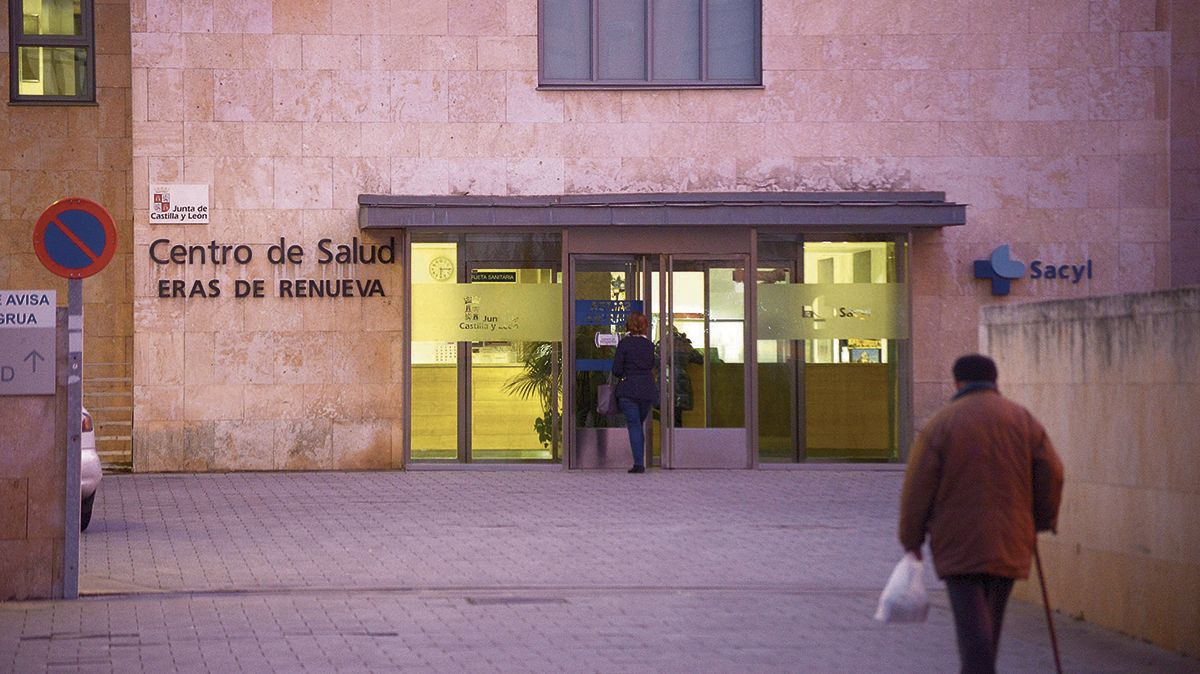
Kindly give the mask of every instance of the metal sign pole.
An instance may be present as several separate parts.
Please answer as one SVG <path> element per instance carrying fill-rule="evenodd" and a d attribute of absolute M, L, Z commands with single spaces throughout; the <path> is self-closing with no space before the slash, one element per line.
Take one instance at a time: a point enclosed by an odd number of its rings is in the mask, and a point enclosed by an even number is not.
<path fill-rule="evenodd" d="M 65 538 L 63 552 L 63 597 L 70 599 L 78 598 L 79 548 L 81 517 L 81 467 L 83 343 L 83 298 L 82 279 L 98 273 L 110 262 L 116 253 L 117 237 L 115 223 L 106 209 L 94 201 L 77 197 L 68 197 L 55 202 L 45 209 L 33 227 L 33 248 L 37 257 L 49 271 L 68 280 L 68 318 L 67 323 L 68 353 L 66 431 Z"/>
<path fill-rule="evenodd" d="M 67 379 L 66 449 L 65 534 L 63 561 L 64 578 L 63 585 L 63 596 L 67 599 L 78 598 L 80 523 L 81 514 L 81 460 L 83 313 L 82 279 L 68 279 L 68 347 L 69 355 Z"/>

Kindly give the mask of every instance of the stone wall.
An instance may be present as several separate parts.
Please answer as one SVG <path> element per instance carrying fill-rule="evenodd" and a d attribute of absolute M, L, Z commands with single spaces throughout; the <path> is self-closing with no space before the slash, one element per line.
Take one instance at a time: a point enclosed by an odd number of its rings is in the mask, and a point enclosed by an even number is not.
<path fill-rule="evenodd" d="M 951 387 L 946 375 L 954 356 L 975 346 L 975 311 L 995 301 L 972 275 L 972 263 L 1005 242 L 1023 259 L 1094 260 L 1095 276 L 1080 283 L 1015 283 L 1014 301 L 1167 287 L 1171 279 L 1168 198 L 1168 76 L 1170 48 L 1163 3 L 1139 1 L 881 0 L 865 3 L 764 0 L 762 90 L 614 91 L 538 91 L 537 86 L 537 0 L 359 2 L 223 0 L 209 3 L 134 3 L 132 15 L 135 236 L 136 462 L 138 470 L 186 470 L 381 467 L 400 465 L 400 267 L 266 265 L 262 252 L 281 235 L 310 249 L 320 237 L 346 241 L 356 234 L 359 193 L 500 195 L 630 192 L 821 190 L 932 190 L 969 205 L 967 226 L 916 235 L 912 263 L 915 412 L 918 425 L 942 404 Z M 160 280 L 287 278 L 298 277 L 381 278 L 389 297 L 314 301 L 159 298 Z M 147 215 L 149 182 L 210 184 L 213 222 L 207 226 L 150 226 Z M 260 257 L 250 265 L 159 265 L 149 261 L 148 245 L 159 237 L 186 244 L 246 242 Z"/>
<path fill-rule="evenodd" d="M 104 206 L 115 220 L 119 250 L 103 273 L 85 281 L 85 403 L 96 416 L 99 451 L 128 457 L 132 391 L 131 368 L 133 348 L 133 231 L 131 209 L 132 124 L 130 114 L 130 41 L 128 0 L 96 0 L 95 11 L 97 105 L 0 105 L 0 287 L 11 289 L 54 289 L 65 303 L 67 282 L 48 272 L 33 254 L 32 231 L 38 216 L 52 203 L 67 196 L 86 197 Z M 4 97 L 8 97 L 9 47 L 8 12 L 0 12 L 0 72 L 4 72 Z M 112 411 L 104 409 L 106 400 L 120 400 Z M 91 399 L 91 391 L 115 394 Z"/>
<path fill-rule="evenodd" d="M 1200 428 L 1200 287 L 1173 291 L 987 308 L 981 312 L 980 347 L 998 360 L 1001 390 L 1033 411 L 1045 425 L 1065 464 L 1066 480 L 1058 534 L 1039 537 L 1052 605 L 1061 611 L 1192 656 L 1200 655 L 1200 517 L 1200 455 L 1197 444 Z M 1015 596 L 1040 602 L 1035 582 L 1019 584 Z"/>
<path fill-rule="evenodd" d="M 0 434 L 0 601 L 59 598 L 64 596 L 65 499 L 66 487 L 65 425 L 67 401 L 66 381 L 68 368 L 66 309 L 60 309 L 57 318 L 56 350 L 58 381 L 56 395 L 0 396 L 0 418 L 3 430 Z"/>
<path fill-rule="evenodd" d="M 1171 44 L 1170 98 L 1171 140 L 1171 197 L 1170 201 L 1172 236 L 1172 280 L 1174 286 L 1200 285 L 1200 117 L 1194 112 L 1200 109 L 1200 4 L 1190 0 L 1170 0 Z"/>

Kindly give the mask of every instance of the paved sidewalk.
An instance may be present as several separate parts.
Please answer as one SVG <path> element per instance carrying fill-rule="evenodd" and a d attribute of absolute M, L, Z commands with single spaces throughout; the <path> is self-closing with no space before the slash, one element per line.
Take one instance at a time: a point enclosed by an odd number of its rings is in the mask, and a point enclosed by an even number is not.
<path fill-rule="evenodd" d="M 437 472 L 109 476 L 102 484 L 91 529 L 82 538 L 82 601 L 0 604 L 0 671 L 168 672 L 173 671 L 462 671 L 937 672 L 957 670 L 949 608 L 935 580 L 930 620 L 923 625 L 885 626 L 870 619 L 881 586 L 900 552 L 893 533 L 901 473 L 875 470 L 801 471 L 654 471 L 639 477 L 616 472 Z M 1200 672 L 1200 663 L 1058 615 L 1067 672 Z M 999 662 L 1004 672 L 1054 671 L 1040 608 L 1012 603 Z"/>

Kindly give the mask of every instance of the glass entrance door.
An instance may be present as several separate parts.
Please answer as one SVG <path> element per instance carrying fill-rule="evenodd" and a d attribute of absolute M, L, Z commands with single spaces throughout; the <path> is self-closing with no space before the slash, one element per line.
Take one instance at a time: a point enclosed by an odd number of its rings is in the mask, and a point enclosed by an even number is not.
<path fill-rule="evenodd" d="M 610 383 L 612 358 L 630 312 L 641 311 L 650 318 L 650 338 L 656 346 L 660 399 L 645 426 L 647 464 L 671 468 L 742 468 L 750 465 L 747 425 L 748 372 L 744 347 L 748 340 L 743 257 L 652 255 L 575 255 L 571 257 L 572 331 L 569 418 L 572 468 L 628 467 L 632 461 L 625 419 L 619 414 L 601 414 L 595 409 L 600 385 Z"/>
<path fill-rule="evenodd" d="M 664 373 L 660 421 L 666 428 L 662 465 L 674 468 L 744 468 L 750 465 L 747 425 L 747 391 L 749 386 L 745 347 L 749 337 L 746 319 L 745 259 L 739 256 L 724 258 L 684 256 L 666 256 L 665 311 L 660 320 L 664 324 L 659 344 L 660 367 Z"/>
<path fill-rule="evenodd" d="M 601 384 L 615 385 L 611 372 L 613 355 L 617 344 L 626 331 L 625 325 L 631 312 L 638 311 L 650 316 L 657 304 L 655 291 L 650 287 L 651 269 L 656 267 L 657 258 L 643 255 L 571 256 L 572 296 L 570 310 L 573 336 L 570 380 L 573 393 L 568 422 L 573 440 L 571 466 L 579 468 L 614 468 L 631 466 L 632 457 L 625 419 L 617 412 L 606 414 L 597 410 L 598 394 Z M 658 444 L 648 431 L 646 437 L 647 464 L 655 466 Z M 651 322 L 649 338 L 657 340 L 657 325 Z"/>

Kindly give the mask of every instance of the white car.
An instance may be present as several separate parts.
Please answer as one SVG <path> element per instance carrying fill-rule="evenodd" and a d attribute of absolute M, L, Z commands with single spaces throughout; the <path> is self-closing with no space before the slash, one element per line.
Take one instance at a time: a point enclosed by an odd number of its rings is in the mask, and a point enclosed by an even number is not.
<path fill-rule="evenodd" d="M 81 531 L 86 530 L 90 522 L 96 492 L 102 477 L 102 469 L 96 448 L 95 431 L 92 417 L 86 408 L 82 410 L 81 433 L 80 443 L 81 447 L 81 512 L 80 525 Z"/>

